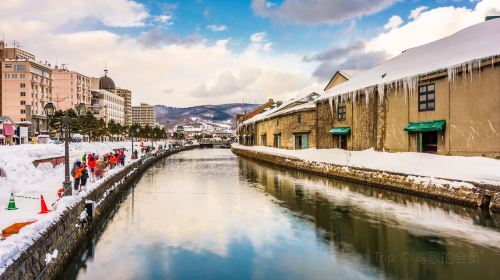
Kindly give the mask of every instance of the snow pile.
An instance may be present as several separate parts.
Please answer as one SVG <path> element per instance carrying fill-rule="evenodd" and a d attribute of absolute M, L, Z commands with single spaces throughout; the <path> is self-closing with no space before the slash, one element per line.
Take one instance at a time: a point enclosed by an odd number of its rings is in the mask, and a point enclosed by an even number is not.
<path fill-rule="evenodd" d="M 49 264 L 52 260 L 56 259 L 58 254 L 58 250 L 56 248 L 52 253 L 51 255 L 51 253 L 47 253 L 46 256 L 45 260 L 46 264 Z"/>
<path fill-rule="evenodd" d="M 477 157 L 446 156 L 421 153 L 407 152 L 397 153 L 379 152 L 372 149 L 361 151 L 348 151 L 340 149 L 319 149 L 287 150 L 270 147 L 258 146 L 245 146 L 237 144 L 233 144 L 233 148 L 248 150 L 302 160 L 310 162 L 333 164 L 349 167 L 355 167 L 397 173 L 412 175 L 410 178 L 416 181 L 427 182 L 431 179 L 433 183 L 440 184 L 446 183 L 453 187 L 453 182 L 443 180 L 459 181 L 500 186 L 500 160 L 488 158 Z"/>
<path fill-rule="evenodd" d="M 412 93 L 416 88 L 419 76 L 437 72 L 447 70 L 449 79 L 453 80 L 459 70 L 467 74 L 480 69 L 481 61 L 487 60 L 493 63 L 494 59 L 500 56 L 500 19 L 493 19 L 467 28 L 442 39 L 417 47 L 407 50 L 398 56 L 385 62 L 378 66 L 355 76 L 350 80 L 336 86 L 325 93 L 319 100 L 333 99 L 332 96 L 347 95 L 354 100 L 360 93 L 369 95 L 376 91 L 383 97 L 384 86 L 396 89 L 402 89 L 406 92 Z"/>
<path fill-rule="evenodd" d="M 58 220 L 64 210 L 78 203 L 91 191 L 107 180 L 114 174 L 119 172 L 124 168 L 120 166 L 106 172 L 106 176 L 94 182 L 87 180 L 87 191 L 82 191 L 77 195 L 64 197 L 55 204 L 57 197 L 57 190 L 62 187 L 62 182 L 64 178 L 64 164 L 54 167 L 50 164 L 40 164 L 37 169 L 33 164 L 34 160 L 60 156 L 64 155 L 64 145 L 48 144 L 39 144 L 35 145 L 0 146 L 0 167 L 6 172 L 6 177 L 0 177 L 0 230 L 16 222 L 24 222 L 34 219 L 38 221 L 23 228 L 19 233 L 0 241 L 0 273 L 16 258 L 38 238 L 43 231 Z M 111 152 L 116 148 L 126 148 L 126 166 L 136 161 L 131 159 L 131 142 L 104 142 L 102 143 L 70 143 L 70 167 L 77 159 L 81 160 L 82 156 L 91 152 L 101 155 Z M 40 210 L 40 194 L 42 194 L 48 207 L 52 211 L 46 214 L 37 214 Z M 15 197 L 15 202 L 18 210 L 6 210 L 11 193 L 24 197 Z M 141 157 L 140 143 L 134 142 L 136 149 Z"/>

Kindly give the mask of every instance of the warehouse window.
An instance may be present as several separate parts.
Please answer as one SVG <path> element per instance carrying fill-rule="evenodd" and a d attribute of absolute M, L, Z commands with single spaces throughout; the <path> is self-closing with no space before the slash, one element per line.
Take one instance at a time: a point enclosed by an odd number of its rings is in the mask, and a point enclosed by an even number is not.
<path fill-rule="evenodd" d="M 434 111 L 435 107 L 435 86 L 433 82 L 432 84 L 419 86 L 419 111 Z"/>
<path fill-rule="evenodd" d="M 338 119 L 340 121 L 342 121 L 346 119 L 346 102 L 344 101 L 339 100 L 337 107 Z"/>

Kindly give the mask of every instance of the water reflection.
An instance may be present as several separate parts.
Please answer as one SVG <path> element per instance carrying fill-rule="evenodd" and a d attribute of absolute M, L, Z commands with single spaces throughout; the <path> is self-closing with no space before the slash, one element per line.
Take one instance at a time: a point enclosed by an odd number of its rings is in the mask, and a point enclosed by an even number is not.
<path fill-rule="evenodd" d="M 179 153 L 150 169 L 124 201 L 102 231 L 89 244 L 90 249 L 81 254 L 85 268 L 81 268 L 77 274 L 79 279 L 162 279 L 166 278 L 223 279 L 379 279 L 384 278 L 421 279 L 470 278 L 474 276 L 493 279 L 500 271 L 496 264 L 500 261 L 499 243 L 495 244 L 500 236 L 494 216 L 484 215 L 479 211 L 365 187 L 298 172 L 284 170 L 237 158 L 227 150 L 198 150 Z M 477 234 L 482 237 L 469 238 L 468 234 Z"/>
<path fill-rule="evenodd" d="M 376 267 L 387 277 L 419 279 L 469 279 L 482 275 L 487 278 L 495 279 L 500 271 L 497 264 L 500 260 L 500 232 L 498 228 L 498 216 L 480 210 L 456 206 L 444 203 L 330 179 L 301 172 L 276 168 L 241 159 L 239 163 L 241 176 L 249 178 L 263 186 L 265 192 L 270 194 L 279 200 L 280 204 L 314 223 L 323 240 L 336 252 L 342 254 L 355 254 L 362 257 L 367 263 Z"/>

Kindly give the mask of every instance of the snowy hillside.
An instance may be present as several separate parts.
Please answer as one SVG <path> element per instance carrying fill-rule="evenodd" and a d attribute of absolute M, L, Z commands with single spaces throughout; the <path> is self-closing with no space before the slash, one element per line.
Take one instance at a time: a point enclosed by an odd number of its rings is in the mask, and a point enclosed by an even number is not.
<path fill-rule="evenodd" d="M 217 127 L 225 127 L 234 125 L 235 121 L 235 116 L 238 114 L 248 112 L 258 106 L 254 104 L 240 103 L 230 103 L 232 104 L 210 105 L 204 105 L 185 108 L 170 107 L 162 105 L 155 105 L 156 115 L 156 122 L 169 126 L 182 125 L 198 125 L 203 126 L 207 125 Z"/>

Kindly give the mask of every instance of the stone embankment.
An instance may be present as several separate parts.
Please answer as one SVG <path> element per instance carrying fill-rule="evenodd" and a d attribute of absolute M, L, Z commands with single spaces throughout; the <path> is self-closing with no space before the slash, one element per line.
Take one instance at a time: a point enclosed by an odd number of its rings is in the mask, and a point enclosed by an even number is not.
<path fill-rule="evenodd" d="M 15 279 L 53 279 L 58 277 L 63 271 L 65 266 L 70 261 L 73 254 L 92 231 L 106 216 L 114 207 L 123 192 L 133 186 L 135 181 L 141 176 L 146 169 L 159 160 L 175 153 L 186 150 L 195 148 L 198 146 L 191 146 L 178 149 L 169 150 L 146 156 L 134 163 L 125 167 L 123 170 L 107 179 L 104 183 L 90 192 L 87 196 L 74 206 L 70 208 L 60 217 L 58 221 L 45 230 L 14 262 L 7 267 L 3 274 L 0 275 L 0 280 Z M 95 209 L 93 219 L 82 224 L 81 216 L 85 209 L 86 200 L 95 202 Z M 47 262 L 47 253 L 54 257 L 51 261 Z"/>
<path fill-rule="evenodd" d="M 498 186 L 482 185 L 469 182 L 459 182 L 455 181 L 448 183 L 436 183 L 431 180 L 421 180 L 409 174 L 402 174 L 354 167 L 350 167 L 326 163 L 306 161 L 298 159 L 275 155 L 244 149 L 232 147 L 232 152 L 237 155 L 283 167 L 309 172 L 320 175 L 387 189 L 431 198 L 453 203 L 476 207 L 483 207 L 488 208 L 493 211 L 500 212 L 500 189 Z"/>

